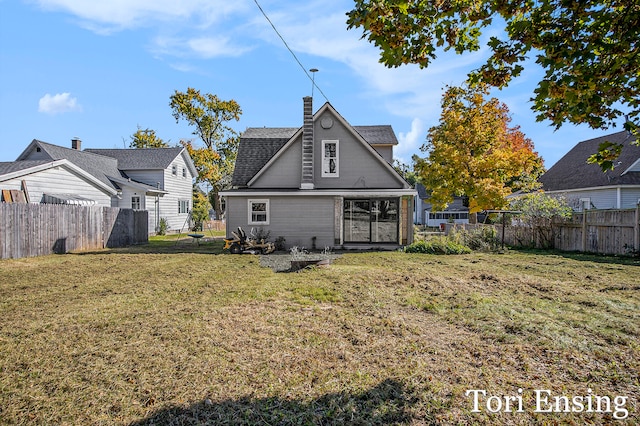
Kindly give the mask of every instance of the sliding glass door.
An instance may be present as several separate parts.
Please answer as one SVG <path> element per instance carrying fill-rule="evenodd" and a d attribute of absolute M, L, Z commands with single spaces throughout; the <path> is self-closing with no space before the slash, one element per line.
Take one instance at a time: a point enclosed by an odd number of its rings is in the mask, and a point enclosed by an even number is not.
<path fill-rule="evenodd" d="M 352 243 L 396 243 L 398 240 L 399 207 L 398 199 L 344 199 L 344 241 Z"/>

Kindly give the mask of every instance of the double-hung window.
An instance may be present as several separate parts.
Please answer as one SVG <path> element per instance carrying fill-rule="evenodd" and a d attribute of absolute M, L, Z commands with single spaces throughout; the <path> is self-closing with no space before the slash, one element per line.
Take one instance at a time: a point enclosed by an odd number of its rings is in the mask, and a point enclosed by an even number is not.
<path fill-rule="evenodd" d="M 179 209 L 178 213 L 180 214 L 189 212 L 189 201 L 187 200 L 179 200 Z"/>
<path fill-rule="evenodd" d="M 339 140 L 322 140 L 322 177 L 339 177 Z"/>
<path fill-rule="evenodd" d="M 269 200 L 265 199 L 249 199 L 248 202 L 248 225 L 269 225 Z"/>
<path fill-rule="evenodd" d="M 140 196 L 132 196 L 131 199 L 131 208 L 134 209 L 141 209 L 141 201 Z"/>

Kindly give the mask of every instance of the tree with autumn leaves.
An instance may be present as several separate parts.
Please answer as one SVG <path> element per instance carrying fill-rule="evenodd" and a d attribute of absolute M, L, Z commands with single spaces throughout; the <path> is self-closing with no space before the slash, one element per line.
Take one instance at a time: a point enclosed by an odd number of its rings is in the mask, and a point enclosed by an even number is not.
<path fill-rule="evenodd" d="M 170 98 L 170 105 L 173 115 L 177 122 L 184 120 L 190 125 L 194 127 L 193 133 L 204 146 L 198 146 L 192 141 L 181 141 L 182 145 L 186 148 L 191 157 L 198 172 L 197 182 L 207 182 L 211 187 L 210 200 L 218 218 L 222 213 L 219 191 L 230 187 L 239 141 L 239 137 L 236 131 L 230 127 L 228 123 L 233 120 L 238 121 L 242 112 L 238 103 L 233 100 L 225 101 L 212 94 L 202 94 L 196 89 L 188 88 L 186 92 L 176 91 Z"/>
<path fill-rule="evenodd" d="M 470 213 L 491 209 L 501 209 L 508 205 L 507 196 L 518 190 L 531 190 L 537 186 L 537 178 L 543 171 L 543 161 L 534 150 L 533 143 L 516 127 L 511 127 L 508 108 L 496 98 L 485 99 L 489 92 L 486 86 L 472 87 L 448 87 L 442 98 L 442 111 L 439 124 L 429 130 L 426 143 L 420 149 L 429 155 L 425 158 L 414 156 L 415 170 L 419 178 L 430 193 L 430 201 L 434 210 L 444 210 L 456 195 L 468 197 Z"/>
<path fill-rule="evenodd" d="M 617 124 L 623 119 L 625 128 L 640 137 L 640 3 L 636 0 L 598 0 L 582 1 L 548 0 L 507 0 L 501 1 L 479 0 L 444 0 L 422 1 L 392 0 L 354 0 L 355 6 L 347 15 L 348 28 L 362 28 L 364 37 L 381 49 L 380 61 L 391 68 L 412 63 L 426 68 L 444 51 L 452 50 L 459 54 L 480 51 L 482 31 L 489 29 L 494 34 L 486 39 L 488 57 L 485 63 L 468 74 L 470 84 L 483 83 L 500 88 L 505 87 L 534 61 L 545 73 L 532 94 L 532 109 L 539 121 L 547 120 L 558 129 L 563 123 L 586 124 L 595 129 L 604 129 Z M 620 154 L 621 146 L 606 142 L 590 160 L 605 169 L 613 168 L 613 160 Z"/>

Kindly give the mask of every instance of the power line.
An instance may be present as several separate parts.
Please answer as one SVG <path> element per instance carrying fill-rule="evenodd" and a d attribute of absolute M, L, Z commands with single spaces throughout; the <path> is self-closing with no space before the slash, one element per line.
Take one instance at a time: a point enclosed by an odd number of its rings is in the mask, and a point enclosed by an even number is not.
<path fill-rule="evenodd" d="M 307 77 L 312 83 L 312 88 L 315 87 L 320 92 L 327 102 L 329 102 L 329 100 L 318 85 L 315 83 L 315 79 L 311 76 L 307 70 L 300 61 L 296 55 L 286 42 L 284 38 L 277 29 L 258 2 L 257 0 L 253 0 L 265 18 L 282 41 L 287 49 L 292 55 Z"/>

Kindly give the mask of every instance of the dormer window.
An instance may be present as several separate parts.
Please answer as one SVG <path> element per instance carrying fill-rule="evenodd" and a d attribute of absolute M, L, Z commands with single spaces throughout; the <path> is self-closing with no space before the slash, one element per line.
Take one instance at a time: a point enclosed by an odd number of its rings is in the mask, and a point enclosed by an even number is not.
<path fill-rule="evenodd" d="M 339 140 L 322 140 L 322 177 L 339 177 Z"/>

